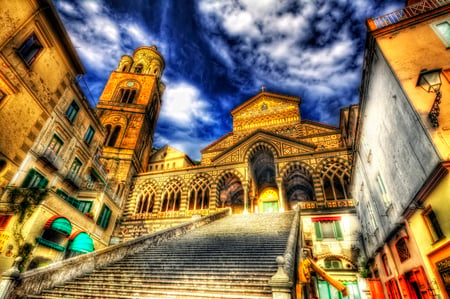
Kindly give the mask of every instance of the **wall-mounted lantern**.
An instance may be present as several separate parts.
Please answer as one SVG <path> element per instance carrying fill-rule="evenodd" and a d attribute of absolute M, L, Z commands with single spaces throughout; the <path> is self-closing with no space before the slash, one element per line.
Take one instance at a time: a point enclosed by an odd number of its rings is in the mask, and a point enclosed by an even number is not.
<path fill-rule="evenodd" d="M 420 72 L 416 86 L 419 86 L 428 92 L 432 92 L 436 94 L 434 102 L 429 114 L 429 118 L 434 128 L 439 126 L 438 117 L 440 113 L 439 105 L 441 102 L 441 94 L 440 90 L 442 82 L 440 76 L 442 68 L 438 69 L 428 70 L 425 69 Z"/>

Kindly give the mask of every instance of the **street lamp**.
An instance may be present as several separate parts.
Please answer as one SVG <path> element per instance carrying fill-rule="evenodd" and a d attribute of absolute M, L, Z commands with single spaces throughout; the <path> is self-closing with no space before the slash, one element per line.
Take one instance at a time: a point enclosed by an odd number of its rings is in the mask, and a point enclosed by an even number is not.
<path fill-rule="evenodd" d="M 438 69 L 428 70 L 425 69 L 420 72 L 418 80 L 416 86 L 419 86 L 428 92 L 435 92 L 436 96 L 429 114 L 429 118 L 434 128 L 439 126 L 438 117 L 440 113 L 439 105 L 441 102 L 441 94 L 440 90 L 442 82 L 440 76 L 442 68 Z"/>

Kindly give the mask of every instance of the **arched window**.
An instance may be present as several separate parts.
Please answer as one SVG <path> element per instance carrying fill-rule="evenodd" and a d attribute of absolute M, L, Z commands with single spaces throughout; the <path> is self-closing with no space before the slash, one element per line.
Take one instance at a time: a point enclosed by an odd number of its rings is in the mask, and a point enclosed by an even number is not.
<path fill-rule="evenodd" d="M 330 163 L 324 167 L 321 174 L 321 180 L 324 193 L 325 199 L 330 200 L 347 199 L 349 197 L 347 192 L 350 178 L 348 169 L 341 163 Z"/>
<path fill-rule="evenodd" d="M 106 145 L 110 137 L 111 133 L 112 126 L 109 124 L 105 126 L 106 134 L 105 133 L 104 145 Z"/>
<path fill-rule="evenodd" d="M 139 196 L 138 203 L 136 209 L 136 214 L 143 214 L 152 213 L 155 199 L 155 193 L 153 192 L 151 193 L 142 194 Z"/>
<path fill-rule="evenodd" d="M 194 181 L 189 191 L 189 198 L 188 209 L 191 210 L 207 209 L 209 205 L 210 191 L 210 187 L 208 182 L 205 178 L 201 178 L 199 179 Z"/>
<path fill-rule="evenodd" d="M 343 268 L 341 260 L 337 258 L 326 258 L 324 262 L 325 268 L 328 269 L 341 269 Z"/>
<path fill-rule="evenodd" d="M 137 91 L 136 89 L 125 88 L 121 88 L 118 92 L 116 98 L 117 101 L 123 103 L 128 104 L 132 104 L 134 101 L 136 97 Z"/>
<path fill-rule="evenodd" d="M 408 247 L 404 238 L 401 238 L 395 245 L 399 258 L 402 263 L 408 259 L 410 258 L 410 253 Z"/>
<path fill-rule="evenodd" d="M 143 67 L 143 65 L 141 64 L 139 64 L 135 66 L 135 73 L 142 73 Z"/>
<path fill-rule="evenodd" d="M 110 135 L 109 140 L 107 140 L 106 146 L 114 147 L 119 136 L 121 130 L 121 126 L 116 126 Z"/>
<path fill-rule="evenodd" d="M 165 190 L 162 197 L 163 198 L 161 208 L 161 212 L 176 211 L 178 211 L 180 207 L 181 197 L 181 183 L 177 181 L 172 181 L 165 189 Z"/>

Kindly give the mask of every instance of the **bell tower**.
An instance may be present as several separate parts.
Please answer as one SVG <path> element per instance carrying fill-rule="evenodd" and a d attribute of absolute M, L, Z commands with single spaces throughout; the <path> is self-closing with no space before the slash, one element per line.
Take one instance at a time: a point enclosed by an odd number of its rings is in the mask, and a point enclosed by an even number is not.
<path fill-rule="evenodd" d="M 164 59 L 155 46 L 149 47 L 140 47 L 135 50 L 133 56 L 123 55 L 116 70 L 112 72 L 97 105 L 97 114 L 106 131 L 102 156 L 108 166 L 110 177 L 120 184 L 118 190 L 120 196 L 123 192 L 123 187 L 127 186 L 133 176 L 137 173 L 146 171 L 147 164 L 152 147 L 154 132 L 161 105 L 161 98 L 166 86 L 160 81 L 165 65 Z"/>

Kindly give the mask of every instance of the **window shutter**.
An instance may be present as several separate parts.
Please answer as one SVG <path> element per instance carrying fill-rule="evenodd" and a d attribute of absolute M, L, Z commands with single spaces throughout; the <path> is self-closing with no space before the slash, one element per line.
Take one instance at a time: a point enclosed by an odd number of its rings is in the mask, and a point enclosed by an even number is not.
<path fill-rule="evenodd" d="M 36 172 L 34 169 L 31 169 L 26 177 L 23 182 L 21 186 L 21 187 L 25 188 L 29 187 L 30 184 Z"/>
<path fill-rule="evenodd" d="M 47 185 L 49 181 L 48 179 L 44 178 L 42 178 L 38 185 L 39 188 L 45 188 Z"/>
<path fill-rule="evenodd" d="M 429 298 L 432 299 L 432 297 L 428 295 L 428 291 L 429 287 L 427 279 L 424 271 L 422 267 L 420 266 L 412 270 L 416 278 L 417 283 L 422 296 L 422 298 L 427 299 Z"/>
<path fill-rule="evenodd" d="M 398 278 L 399 282 L 401 291 L 402 294 L 404 299 L 411 299 L 408 289 L 408 288 L 405 276 L 403 275 L 402 275 Z"/>
<path fill-rule="evenodd" d="M 318 221 L 314 222 L 314 223 L 316 235 L 317 240 L 323 240 L 322 232 L 320 227 L 320 223 L 321 222 Z"/>
<path fill-rule="evenodd" d="M 340 224 L 340 221 L 334 221 L 334 225 L 336 234 L 336 239 L 339 240 L 343 240 L 343 236 Z"/>

